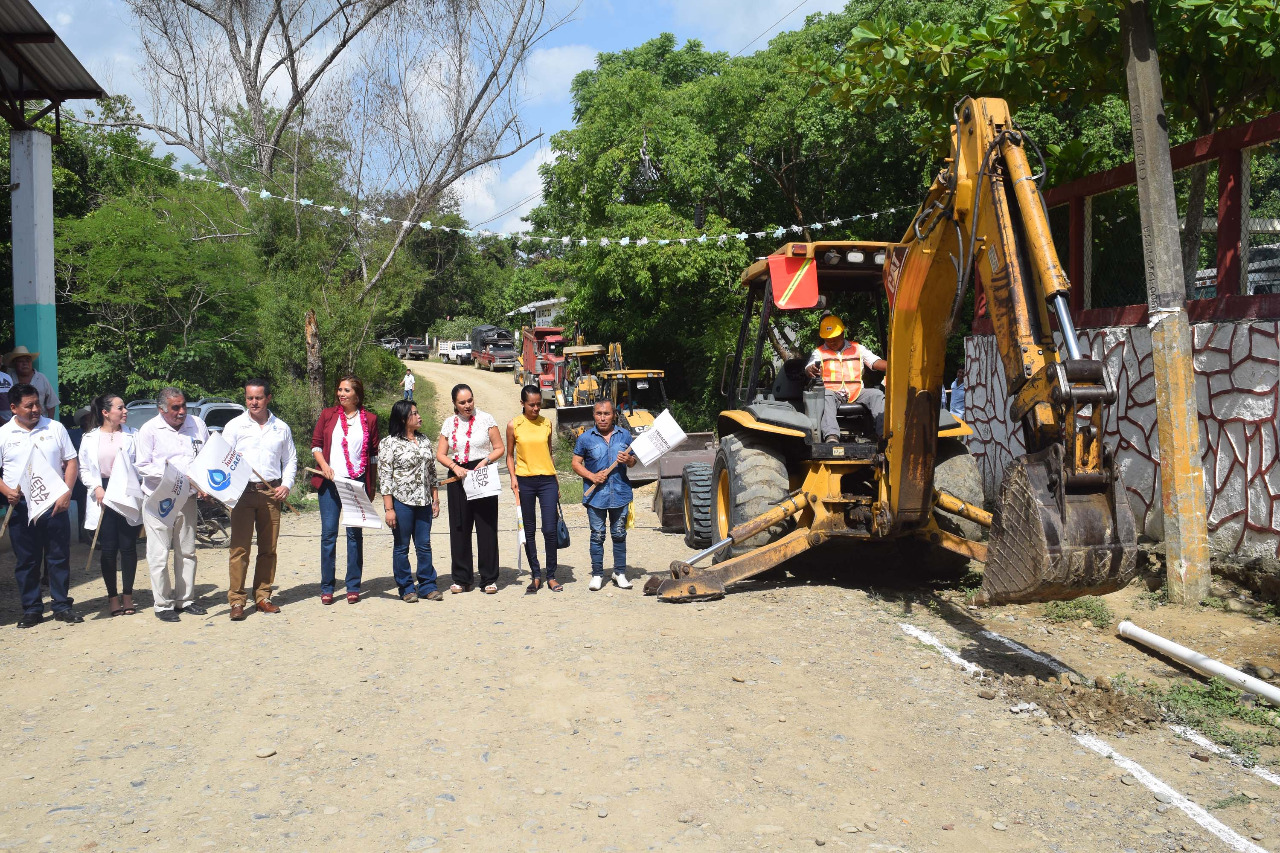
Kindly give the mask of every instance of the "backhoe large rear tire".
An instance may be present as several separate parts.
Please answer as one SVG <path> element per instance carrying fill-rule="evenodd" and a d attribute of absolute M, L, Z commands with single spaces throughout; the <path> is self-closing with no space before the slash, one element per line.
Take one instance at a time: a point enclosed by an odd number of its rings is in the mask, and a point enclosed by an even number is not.
<path fill-rule="evenodd" d="M 772 509 L 789 495 L 789 479 L 784 458 L 780 450 L 753 436 L 730 435 L 722 439 L 717 452 L 713 473 L 712 520 L 712 541 L 719 541 L 728 535 L 729 530 Z M 720 562 L 763 546 L 781 537 L 791 529 L 792 521 L 775 525 L 740 544 L 726 546 L 713 557 L 713 562 Z"/>
<path fill-rule="evenodd" d="M 712 544 L 712 511 L 713 465 L 705 463 L 690 463 L 685 466 L 682 473 L 682 495 L 685 538 L 686 546 L 698 550 L 703 550 Z"/>
<path fill-rule="evenodd" d="M 934 477 L 934 488 L 979 507 L 983 506 L 984 500 L 980 470 L 961 439 L 946 438 L 938 440 Z M 907 538 L 899 541 L 899 553 L 911 574 L 919 573 L 930 579 L 951 580 L 965 576 L 971 562 L 967 557 L 918 539 Z M 934 518 L 941 530 L 975 541 L 984 538 L 985 528 L 975 522 L 934 509 Z"/>
<path fill-rule="evenodd" d="M 938 440 L 934 479 L 935 490 L 947 493 L 979 508 L 984 505 L 984 494 L 980 468 L 961 439 L 947 438 Z M 948 532 L 975 541 L 985 538 L 986 529 L 978 523 L 947 513 L 935 510 L 935 517 L 939 527 Z"/>

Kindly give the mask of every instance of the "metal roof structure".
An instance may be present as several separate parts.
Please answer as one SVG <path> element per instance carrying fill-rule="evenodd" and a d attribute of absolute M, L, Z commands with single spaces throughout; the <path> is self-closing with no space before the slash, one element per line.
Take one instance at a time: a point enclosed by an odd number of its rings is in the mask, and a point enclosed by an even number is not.
<path fill-rule="evenodd" d="M 43 117 L 53 112 L 55 118 L 55 140 L 60 134 L 60 107 L 64 101 L 79 99 L 96 99 L 104 97 L 106 93 L 28 0 L 0 0 L 0 116 L 16 130 L 30 130 Z M 35 112 L 28 113 L 29 102 L 34 102 Z"/>

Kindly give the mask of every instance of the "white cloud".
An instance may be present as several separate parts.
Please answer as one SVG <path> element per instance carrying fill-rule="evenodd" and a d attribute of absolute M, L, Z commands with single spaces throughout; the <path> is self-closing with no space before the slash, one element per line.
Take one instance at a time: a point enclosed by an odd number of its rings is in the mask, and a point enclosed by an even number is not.
<path fill-rule="evenodd" d="M 565 45 L 554 47 L 537 49 L 530 54 L 527 61 L 524 91 L 526 102 L 530 104 L 567 102 L 570 94 L 569 87 L 574 76 L 582 70 L 594 67 L 597 51 L 587 45 Z"/>
<path fill-rule="evenodd" d="M 472 226 L 500 232 L 511 232 L 525 229 L 529 225 L 521 218 L 540 203 L 542 183 L 538 168 L 555 157 L 550 149 L 543 147 L 536 150 L 507 177 L 495 166 L 474 172 L 456 184 L 455 188 L 460 197 L 462 214 Z"/>
<path fill-rule="evenodd" d="M 754 38 L 761 36 L 743 52 L 748 55 L 766 47 L 769 40 L 782 31 L 799 29 L 808 15 L 821 12 L 830 12 L 842 10 L 848 0 L 808 0 L 791 14 L 787 14 L 796 4 L 797 0 L 701 0 L 691 3 L 680 0 L 663 0 L 677 25 L 676 31 L 682 38 L 699 37 L 711 50 L 726 50 L 733 54 L 742 49 Z"/>

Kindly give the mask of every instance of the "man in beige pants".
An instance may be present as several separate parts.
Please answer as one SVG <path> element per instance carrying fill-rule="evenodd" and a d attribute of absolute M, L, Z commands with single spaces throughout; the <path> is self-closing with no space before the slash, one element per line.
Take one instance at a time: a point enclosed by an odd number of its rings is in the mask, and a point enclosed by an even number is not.
<path fill-rule="evenodd" d="M 296 477 L 297 459 L 290 427 L 269 411 L 271 397 L 269 383 L 263 379 L 251 379 L 245 383 L 246 412 L 230 421 L 224 429 L 222 436 L 235 452 L 242 454 L 251 471 L 250 482 L 231 512 L 231 529 L 229 563 L 229 588 L 230 620 L 244 620 L 247 601 L 245 586 L 251 546 L 256 529 L 258 550 L 253 581 L 255 605 L 258 612 L 277 613 L 280 609 L 271 599 L 276 567 L 281 508 L 290 491 Z"/>

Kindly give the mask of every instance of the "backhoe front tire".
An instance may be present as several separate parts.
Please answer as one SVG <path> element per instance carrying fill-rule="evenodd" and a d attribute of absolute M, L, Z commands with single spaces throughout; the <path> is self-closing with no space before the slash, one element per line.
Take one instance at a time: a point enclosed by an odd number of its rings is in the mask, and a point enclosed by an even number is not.
<path fill-rule="evenodd" d="M 712 522 L 712 541 L 718 541 L 726 537 L 731 529 L 772 509 L 789 495 L 789 479 L 784 458 L 780 451 L 755 437 L 731 435 L 722 439 L 718 448 L 713 473 Z M 763 546 L 785 535 L 793 522 L 788 521 L 775 525 L 740 544 L 726 546 L 714 555 L 713 561 L 718 563 Z"/>
<path fill-rule="evenodd" d="M 690 463 L 685 466 L 682 473 L 682 498 L 686 546 L 701 551 L 712 544 L 712 513 L 713 465 L 705 463 Z"/>

